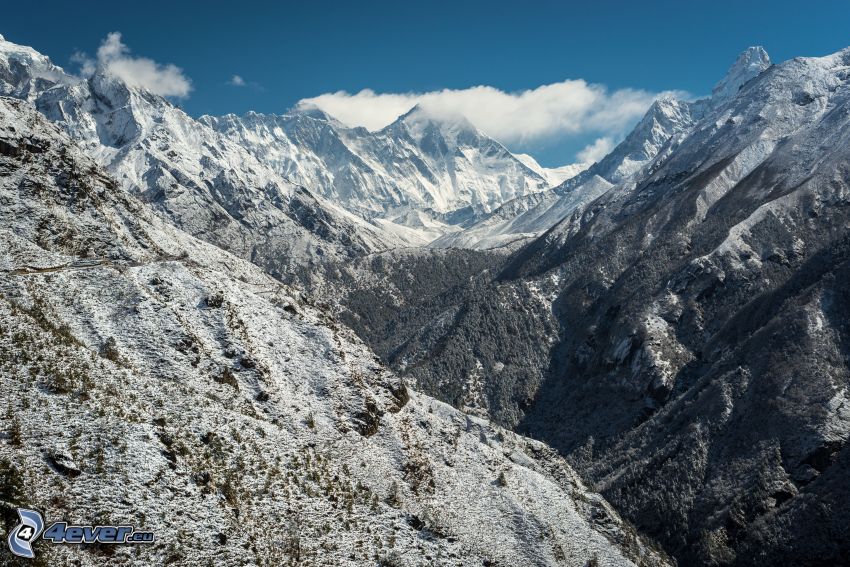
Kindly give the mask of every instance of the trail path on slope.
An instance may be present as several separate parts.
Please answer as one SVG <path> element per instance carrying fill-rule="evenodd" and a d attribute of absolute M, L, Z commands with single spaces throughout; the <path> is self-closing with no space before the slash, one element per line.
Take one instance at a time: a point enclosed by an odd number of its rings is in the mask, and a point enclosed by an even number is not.
<path fill-rule="evenodd" d="M 106 258 L 84 259 L 56 266 L 44 267 L 25 266 L 4 271 L 7 275 L 16 276 L 21 276 L 57 272 L 61 272 L 83 270 L 106 266 L 118 268 L 138 267 L 158 263 L 173 261 L 182 262 L 188 259 L 182 256 L 161 256 L 148 261 L 132 261 L 128 262 L 116 261 Z"/>

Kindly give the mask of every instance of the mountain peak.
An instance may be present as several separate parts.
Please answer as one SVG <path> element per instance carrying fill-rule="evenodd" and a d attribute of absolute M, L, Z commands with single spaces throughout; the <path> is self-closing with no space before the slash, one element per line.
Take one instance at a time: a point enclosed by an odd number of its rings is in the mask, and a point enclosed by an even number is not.
<path fill-rule="evenodd" d="M 396 131 L 401 127 L 416 139 L 420 139 L 430 132 L 438 132 L 444 137 L 457 141 L 459 137 L 467 141 L 481 136 L 480 131 L 461 113 L 440 111 L 417 104 L 384 129 L 388 131 Z"/>
<path fill-rule="evenodd" d="M 33 100 L 45 90 L 58 83 L 67 84 L 74 83 L 77 79 L 65 73 L 62 68 L 53 64 L 49 58 L 30 47 L 21 45 L 11 42 L 0 36 L 0 96 L 8 96 Z"/>
<path fill-rule="evenodd" d="M 313 105 L 298 105 L 286 112 L 287 114 L 295 116 L 303 116 L 325 121 L 329 122 L 336 121 L 332 116 L 317 106 Z"/>
<path fill-rule="evenodd" d="M 308 118 L 313 121 L 327 124 L 338 130 L 348 130 L 350 127 L 335 117 L 319 107 L 311 104 L 300 104 L 288 110 L 282 115 L 274 115 L 275 118 L 281 118 L 285 120 Z"/>
<path fill-rule="evenodd" d="M 712 92 L 712 99 L 721 100 L 734 96 L 743 85 L 769 67 L 771 62 L 767 53 L 762 46 L 752 46 L 740 53 L 738 57 L 725 76 L 714 88 Z"/>
<path fill-rule="evenodd" d="M 397 120 L 403 120 L 409 117 L 414 116 L 418 114 L 423 112 L 423 109 L 420 103 L 417 103 L 407 111 L 401 115 L 399 117 Z"/>

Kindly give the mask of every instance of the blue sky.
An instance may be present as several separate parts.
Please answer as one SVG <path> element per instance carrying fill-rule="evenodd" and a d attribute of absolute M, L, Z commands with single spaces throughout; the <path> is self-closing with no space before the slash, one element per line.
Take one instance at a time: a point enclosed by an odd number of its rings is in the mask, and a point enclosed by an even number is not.
<path fill-rule="evenodd" d="M 528 2 L 491 0 L 487 2 L 363 2 L 190 2 L 149 0 L 125 6 L 84 1 L 42 1 L 37 4 L 9 3 L 3 7 L 0 31 L 9 41 L 31 45 L 71 71 L 80 69 L 71 59 L 76 51 L 93 57 L 108 34 L 117 31 L 133 57 L 147 57 L 160 64 L 174 64 L 191 83 L 191 92 L 177 101 L 192 115 L 255 111 L 280 113 L 304 99 L 335 92 L 422 93 L 452 89 L 460 92 L 434 99 L 440 104 L 476 110 L 484 129 L 503 139 L 512 150 L 529 152 L 547 166 L 571 162 L 582 149 L 600 139 L 616 140 L 640 114 L 637 109 L 658 92 L 674 90 L 706 95 L 744 47 L 762 44 L 775 62 L 799 55 L 824 55 L 850 45 L 850 3 L 837 1 L 799 2 Z M 315 99 L 333 105 L 350 121 L 380 122 L 382 116 L 411 98 L 350 98 Z M 561 90 L 545 89 L 519 103 L 510 94 L 546 85 L 560 85 Z M 573 112 L 564 97 L 588 102 L 579 118 L 557 114 Z M 536 114 L 539 107 L 552 103 L 551 114 Z M 243 86 L 231 84 L 234 74 L 242 78 Z M 491 90 L 467 91 L 471 87 L 484 85 Z M 591 87 L 563 81 L 581 79 Z"/>

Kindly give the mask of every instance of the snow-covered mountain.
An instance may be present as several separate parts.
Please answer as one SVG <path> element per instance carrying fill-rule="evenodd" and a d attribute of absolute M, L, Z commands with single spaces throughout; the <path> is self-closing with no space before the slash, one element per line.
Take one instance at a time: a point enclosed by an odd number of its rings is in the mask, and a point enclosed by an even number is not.
<path fill-rule="evenodd" d="M 95 524 L 130 521 L 156 533 L 156 543 L 145 548 L 36 545 L 41 564 L 60 565 L 361 565 L 492 564 L 515 565 L 667 565 L 667 560 L 624 523 L 603 499 L 587 490 L 569 466 L 548 448 L 409 390 L 349 331 L 297 289 L 285 286 L 256 266 L 191 235 L 154 210 L 161 204 L 117 181 L 100 166 L 105 148 L 45 117 L 28 100 L 0 97 L 0 394 L 5 413 L 0 450 L 0 506 L 6 519 L 17 505 L 40 509 L 48 518 Z"/>
<path fill-rule="evenodd" d="M 155 204 L 160 211 L 189 231 L 279 273 L 314 262 L 318 258 L 343 258 L 401 246 L 424 245 L 440 237 L 459 233 L 462 228 L 490 215 L 503 204 L 524 198 L 538 200 L 547 190 L 582 171 L 587 165 L 579 164 L 552 169 L 541 167 L 530 155 L 514 155 L 463 118 L 437 118 L 417 106 L 381 131 L 349 128 L 317 108 L 300 108 L 283 115 L 205 116 L 196 121 L 167 100 L 125 83 L 101 68 L 85 80 L 68 74 L 31 48 L 0 40 L 0 93 L 33 101 L 42 113 L 60 124 L 89 149 L 126 189 Z"/>
<path fill-rule="evenodd" d="M 326 258 L 346 258 L 409 243 L 403 236 L 392 234 L 352 214 L 303 187 L 292 184 L 239 145 L 192 118 L 164 98 L 128 85 L 102 68 L 85 80 L 69 75 L 30 48 L 0 40 L 0 92 L 32 101 L 43 114 L 69 132 L 126 190 L 149 203 L 165 217 L 187 231 L 281 275 Z"/>
<path fill-rule="evenodd" d="M 57 84 L 77 82 L 75 78 L 69 76 L 60 67 L 56 66 L 45 56 L 30 47 L 22 46 L 6 41 L 4 37 L 0 34 L 0 96 L 9 96 L 29 100 L 33 100 L 46 89 Z"/>
<path fill-rule="evenodd" d="M 742 86 L 770 66 L 769 57 L 762 47 L 751 47 L 743 52 L 715 88 L 711 97 L 694 101 L 682 101 L 671 98 L 663 98 L 654 102 L 641 120 L 623 141 L 597 163 L 576 173 L 549 192 L 519 198 L 486 215 L 464 231 L 446 235 L 431 244 L 436 247 L 493 248 L 516 242 L 522 242 L 541 234 L 581 207 L 593 201 L 614 185 L 629 183 L 657 167 L 670 155 L 707 111 L 721 105 L 735 95 Z"/>
<path fill-rule="evenodd" d="M 326 198 L 367 219 L 379 219 L 416 229 L 421 227 L 423 218 L 427 218 L 431 228 L 440 232 L 452 231 L 452 226 L 470 222 L 515 198 L 542 192 L 581 170 L 582 166 L 553 169 L 543 168 L 529 156 L 516 156 L 461 117 L 450 119 L 436 118 L 421 108 L 416 107 L 377 132 L 347 127 L 317 108 L 297 109 L 283 115 L 247 114 L 243 116 L 203 117 L 199 119 L 249 150 L 258 159 L 286 178 L 320 192 Z"/>

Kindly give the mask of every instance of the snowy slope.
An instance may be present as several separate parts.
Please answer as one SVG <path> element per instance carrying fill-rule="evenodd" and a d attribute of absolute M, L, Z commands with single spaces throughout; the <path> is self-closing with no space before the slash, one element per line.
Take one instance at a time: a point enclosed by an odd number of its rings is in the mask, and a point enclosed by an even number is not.
<path fill-rule="evenodd" d="M 546 168 L 539 164 L 533 156 L 526 154 L 514 154 L 515 157 L 532 170 L 539 173 L 554 187 L 574 177 L 592 165 L 588 163 L 578 163 L 552 168 Z"/>
<path fill-rule="evenodd" d="M 574 212 L 608 191 L 614 185 L 597 175 L 586 179 L 583 183 L 575 188 L 561 189 L 510 201 L 478 222 L 463 230 L 445 235 L 429 244 L 432 248 L 450 248 L 493 249 L 526 243 L 560 222 Z"/>
<path fill-rule="evenodd" d="M 304 565 L 429 564 L 582 565 L 595 558 L 601 565 L 664 564 L 597 495 L 588 492 L 566 463 L 545 447 L 406 389 L 353 335 L 300 293 L 269 277 L 257 267 L 191 236 L 153 214 L 148 205 L 128 194 L 62 131 L 24 101 L 0 97 L 0 270 L 0 396 L 7 411 L 0 448 L 4 512 L 17 504 L 38 508 L 48 517 L 80 522 L 130 521 L 157 533 L 153 547 L 82 548 L 35 545 L 44 562 L 51 564 Z"/>

